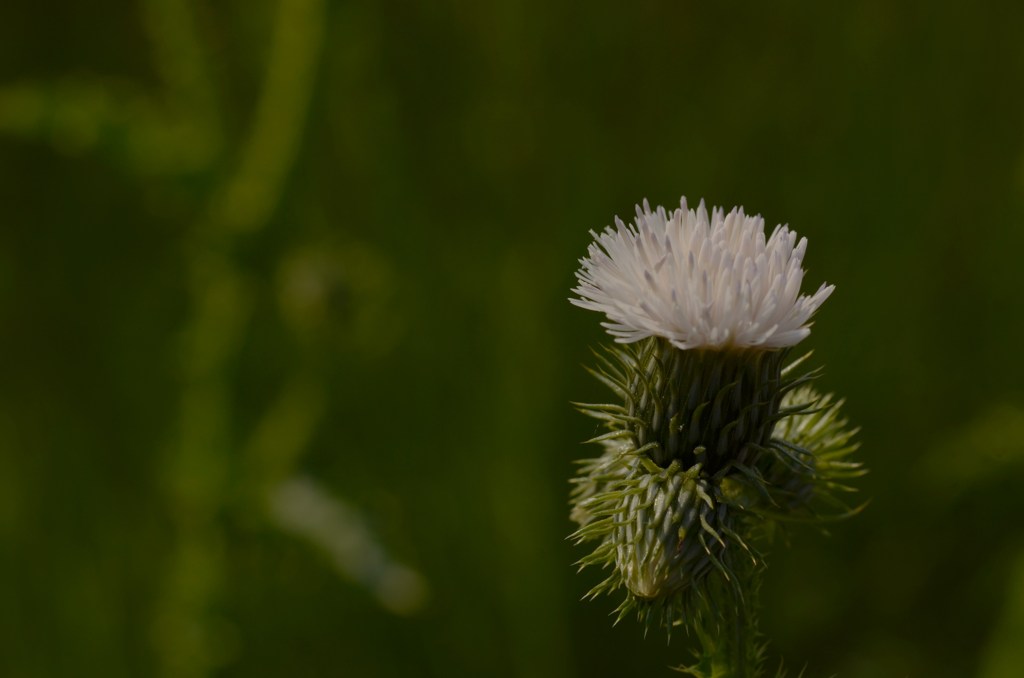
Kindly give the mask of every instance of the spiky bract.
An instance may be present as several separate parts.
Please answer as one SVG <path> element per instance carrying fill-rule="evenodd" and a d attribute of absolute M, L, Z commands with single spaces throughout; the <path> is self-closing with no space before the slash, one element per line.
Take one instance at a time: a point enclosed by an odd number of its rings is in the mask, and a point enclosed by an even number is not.
<path fill-rule="evenodd" d="M 786 447 L 789 452 L 786 464 L 777 463 L 765 473 L 766 480 L 773 489 L 776 501 L 783 510 L 782 518 L 825 520 L 847 515 L 854 510 L 838 498 L 837 493 L 855 491 L 846 481 L 866 474 L 862 464 L 848 459 L 859 446 L 853 439 L 859 429 L 849 428 L 847 419 L 841 414 L 842 400 L 834 400 L 831 395 L 820 395 L 811 386 L 803 386 L 788 393 L 782 400 L 783 410 L 792 413 L 778 422 L 773 433 L 774 444 Z"/>
<path fill-rule="evenodd" d="M 578 542 L 597 541 L 597 547 L 579 563 L 610 568 L 609 576 L 589 593 L 593 596 L 623 588 L 627 591 L 618 616 L 635 609 L 642 618 L 668 626 L 683 623 L 703 634 L 713 627 L 723 587 L 734 600 L 753 595 L 750 572 L 760 567 L 759 540 L 768 521 L 817 518 L 843 479 L 861 473 L 858 466 L 847 461 L 852 434 L 838 412 L 839 403 L 820 397 L 804 384 L 812 375 L 794 376 L 793 368 L 783 368 L 787 350 L 679 350 L 662 338 L 650 338 L 637 343 L 616 346 L 599 355 L 600 366 L 592 372 L 616 394 L 623 404 L 579 405 L 583 411 L 603 421 L 606 432 L 593 439 L 604 447 L 603 455 L 583 462 L 574 484 L 572 517 L 581 526 L 573 536 Z"/>
<path fill-rule="evenodd" d="M 681 611 L 687 616 L 698 613 L 702 601 L 708 598 L 706 588 L 708 575 L 715 570 L 727 580 L 737 559 L 742 558 L 755 562 L 756 557 L 737 530 L 736 522 L 742 520 L 742 509 L 729 510 L 729 499 L 703 471 L 701 463 L 685 469 L 675 460 L 666 468 L 661 468 L 642 452 L 621 453 L 612 449 L 594 463 L 590 473 L 582 478 L 577 488 L 574 516 L 582 526 L 573 536 L 579 541 L 600 540 L 598 547 L 580 562 L 581 566 L 594 564 L 612 567 L 609 576 L 587 594 L 592 597 L 624 587 L 628 593 L 618 611 L 620 618 L 634 609 L 641 618 L 669 627 L 676 622 Z"/>
<path fill-rule="evenodd" d="M 781 372 L 787 350 L 679 350 L 664 339 L 653 338 L 608 350 L 595 374 L 624 401 L 623 405 L 582 405 L 584 412 L 609 422 L 614 431 L 629 431 L 637 449 L 645 451 L 658 466 L 666 467 L 674 460 L 688 468 L 700 462 L 712 476 L 732 461 L 744 461 L 753 451 L 749 446 L 762 446 L 767 443 L 776 420 L 782 396 L 795 383 L 784 380 Z"/>

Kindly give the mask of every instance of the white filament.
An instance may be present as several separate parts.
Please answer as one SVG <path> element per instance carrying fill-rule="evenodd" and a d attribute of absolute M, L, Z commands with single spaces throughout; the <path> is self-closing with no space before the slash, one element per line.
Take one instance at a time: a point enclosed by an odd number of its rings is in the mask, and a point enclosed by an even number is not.
<path fill-rule="evenodd" d="M 766 240 L 763 217 L 745 215 L 741 207 L 728 212 L 714 207 L 710 219 L 702 200 L 696 211 L 689 209 L 684 196 L 680 208 L 669 213 L 660 205 L 654 212 L 646 201 L 636 208 L 636 223 L 627 225 L 616 217 L 616 225 L 596 234 L 577 272 L 579 284 L 573 291 L 580 296 L 570 300 L 574 305 L 604 313 L 608 320 L 601 324 L 622 344 L 654 336 L 664 337 L 680 349 L 739 347 L 779 348 L 795 345 L 810 333 L 809 319 L 835 288 L 823 283 L 813 295 L 800 295 L 807 241 L 785 226 L 777 226 Z"/>

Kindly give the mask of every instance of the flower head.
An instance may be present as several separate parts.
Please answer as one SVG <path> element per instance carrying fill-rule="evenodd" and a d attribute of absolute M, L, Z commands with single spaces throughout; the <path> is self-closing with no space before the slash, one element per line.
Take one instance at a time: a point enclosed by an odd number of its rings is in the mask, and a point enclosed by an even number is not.
<path fill-rule="evenodd" d="M 616 225 L 596 234 L 577 273 L 579 298 L 569 299 L 574 305 L 604 313 L 608 320 L 602 324 L 617 341 L 625 344 L 653 336 L 663 337 L 680 349 L 740 347 L 779 348 L 795 345 L 809 334 L 809 319 L 835 288 L 823 283 L 813 295 L 800 295 L 807 241 L 786 226 L 778 225 L 766 239 L 763 217 L 745 215 L 741 207 L 726 213 L 720 208 L 713 208 L 710 218 L 702 200 L 696 211 L 689 209 L 684 196 L 680 208 L 669 213 L 661 206 L 653 212 L 646 200 L 636 208 L 636 223 L 627 225 L 616 217 Z"/>

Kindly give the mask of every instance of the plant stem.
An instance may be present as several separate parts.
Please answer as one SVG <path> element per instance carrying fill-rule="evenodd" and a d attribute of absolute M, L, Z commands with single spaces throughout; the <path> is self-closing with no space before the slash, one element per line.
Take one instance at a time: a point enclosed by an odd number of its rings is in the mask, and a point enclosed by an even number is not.
<path fill-rule="evenodd" d="M 722 581 L 714 590 L 725 604 L 720 609 L 719 624 L 697 633 L 702 647 L 702 657 L 697 666 L 690 669 L 690 674 L 702 678 L 757 678 L 762 675 L 757 617 L 760 568 L 753 565 L 739 570 L 733 581 Z"/>

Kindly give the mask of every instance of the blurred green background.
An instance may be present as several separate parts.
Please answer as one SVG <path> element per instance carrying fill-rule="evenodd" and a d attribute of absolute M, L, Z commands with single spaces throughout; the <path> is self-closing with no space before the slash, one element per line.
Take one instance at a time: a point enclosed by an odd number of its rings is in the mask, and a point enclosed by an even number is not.
<path fill-rule="evenodd" d="M 645 197 L 672 208 L 682 194 L 789 223 L 810 240 L 808 288 L 837 283 L 805 345 L 827 369 L 820 385 L 846 396 L 871 474 L 860 483 L 868 510 L 825 535 L 795 529 L 773 552 L 763 597 L 770 654 L 815 676 L 1009 678 L 1024 675 L 1024 301 L 1024 8 L 1011 3 L 635 3 L 317 0 L 109 0 L 0 6 L 0 676 L 36 676 L 660 676 L 689 657 L 685 639 L 647 638 L 632 620 L 611 628 L 612 600 L 578 601 L 600 574 L 570 567 L 584 553 L 568 543 L 567 479 L 595 427 L 567 403 L 602 399 L 602 388 L 580 368 L 603 337 L 596 316 L 566 303 L 588 236 Z"/>

